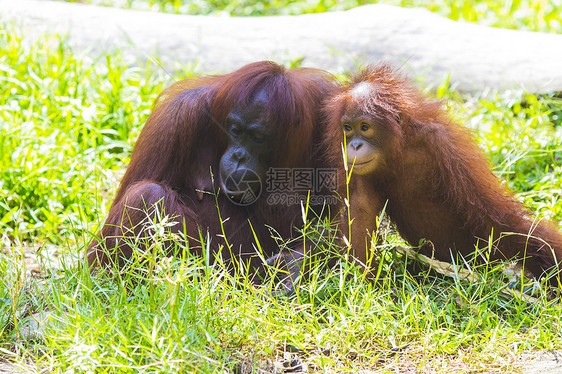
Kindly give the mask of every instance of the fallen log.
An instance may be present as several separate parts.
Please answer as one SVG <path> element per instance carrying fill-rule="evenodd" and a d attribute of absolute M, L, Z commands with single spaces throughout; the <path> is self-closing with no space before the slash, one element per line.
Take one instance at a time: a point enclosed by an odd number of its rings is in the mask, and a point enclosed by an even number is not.
<path fill-rule="evenodd" d="M 75 50 L 98 52 L 119 49 L 144 59 L 154 56 L 161 62 L 164 68 L 172 70 L 180 65 L 194 65 L 199 72 L 227 72 L 251 61 L 271 59 L 283 64 L 303 58 L 302 65 L 323 68 L 333 72 L 341 72 L 370 62 L 386 60 L 402 67 L 413 76 L 425 79 L 428 85 L 439 85 L 449 74 L 451 86 L 462 91 L 480 92 L 487 88 L 503 90 L 523 88 L 535 93 L 562 91 L 562 35 L 501 29 L 450 20 L 420 8 L 403 8 L 380 4 L 362 6 L 346 11 L 290 16 L 260 17 L 196 16 L 129 10 L 42 0 L 0 0 L 0 20 L 15 20 L 29 36 L 34 36 L 49 32 L 68 34 L 70 46 Z"/>
<path fill-rule="evenodd" d="M 457 279 L 462 282 L 469 283 L 479 282 L 477 273 L 466 269 L 454 264 L 437 260 L 418 253 L 414 249 L 410 248 L 397 246 L 393 250 L 421 264 L 427 268 L 435 271 L 440 274 L 448 277 Z M 505 295 L 511 296 L 529 303 L 538 303 L 541 301 L 537 298 L 526 294 L 517 289 L 506 287 L 500 290 L 500 292 Z"/>

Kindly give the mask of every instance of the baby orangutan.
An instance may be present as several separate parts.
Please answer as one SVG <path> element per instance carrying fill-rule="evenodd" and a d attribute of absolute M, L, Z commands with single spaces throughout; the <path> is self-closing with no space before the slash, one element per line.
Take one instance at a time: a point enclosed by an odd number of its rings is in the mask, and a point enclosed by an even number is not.
<path fill-rule="evenodd" d="M 425 239 L 419 252 L 442 261 L 451 261 L 451 254 L 472 255 L 477 244 L 481 255 L 490 247 L 489 260 L 517 260 L 526 272 L 539 277 L 551 272 L 557 275 L 550 279 L 551 284 L 559 284 L 560 267 L 558 263 L 562 258 L 562 237 L 550 222 L 535 221 L 528 210 L 503 187 L 475 142 L 469 130 L 453 122 L 441 107 L 441 103 L 431 101 L 419 92 L 410 81 L 395 73 L 389 65 L 369 66 L 357 74 L 325 105 L 330 127 L 327 140 L 334 162 L 343 163 L 342 143 L 345 139 L 347 169 L 351 171 L 350 189 L 351 243 L 354 255 L 363 265 L 367 259 L 366 233 L 376 230 L 376 219 L 386 203 L 386 212 L 404 239 L 413 246 L 418 246 Z"/>

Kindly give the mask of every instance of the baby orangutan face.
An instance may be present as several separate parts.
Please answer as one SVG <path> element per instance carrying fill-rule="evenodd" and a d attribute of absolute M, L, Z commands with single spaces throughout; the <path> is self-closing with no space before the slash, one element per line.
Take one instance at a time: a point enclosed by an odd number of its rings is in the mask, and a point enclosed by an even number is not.
<path fill-rule="evenodd" d="M 345 139 L 347 156 L 347 163 L 349 170 L 353 165 L 353 173 L 360 175 L 370 174 L 376 170 L 379 159 L 381 157 L 380 152 L 376 145 L 376 133 L 371 120 L 368 116 L 363 115 L 355 116 L 346 116 L 342 120 L 342 129 L 345 135 Z"/>
<path fill-rule="evenodd" d="M 353 165 L 353 174 L 360 175 L 366 175 L 374 173 L 379 166 L 383 164 L 383 154 L 381 146 L 382 135 L 371 117 L 360 111 L 353 111 L 355 112 L 345 114 L 342 118 L 342 127 L 346 140 L 347 163 L 350 170 Z"/>
<path fill-rule="evenodd" d="M 384 123 L 380 118 L 376 118 L 361 103 L 369 99 L 374 91 L 372 85 L 367 82 L 361 82 L 350 88 L 346 101 L 346 108 L 341 118 L 341 127 L 345 136 L 348 170 L 353 166 L 352 174 L 359 175 L 369 175 L 381 170 L 385 165 L 385 141 L 391 136 L 388 132 Z"/>

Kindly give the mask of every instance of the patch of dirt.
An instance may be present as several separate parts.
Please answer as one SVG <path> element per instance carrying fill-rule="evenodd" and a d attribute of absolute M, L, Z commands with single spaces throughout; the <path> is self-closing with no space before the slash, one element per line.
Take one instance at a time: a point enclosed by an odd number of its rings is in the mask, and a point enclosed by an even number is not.
<path fill-rule="evenodd" d="M 557 374 L 562 373 L 562 350 L 549 350 L 547 351 L 543 351 L 525 352 L 519 356 L 519 366 L 522 374 Z"/>

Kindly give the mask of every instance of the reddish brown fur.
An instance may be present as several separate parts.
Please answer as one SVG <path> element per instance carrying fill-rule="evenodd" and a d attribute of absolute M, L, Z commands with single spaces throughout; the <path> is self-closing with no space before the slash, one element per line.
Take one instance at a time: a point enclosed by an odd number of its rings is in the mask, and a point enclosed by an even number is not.
<path fill-rule="evenodd" d="M 118 238 L 133 236 L 126 230 L 139 224 L 152 209 L 153 204 L 162 199 L 159 206 L 167 215 L 176 216 L 175 232 L 186 231 L 192 251 L 201 254 L 199 231 L 209 235 L 214 253 L 222 246 L 222 258 L 228 260 L 236 259 L 250 260 L 256 268 L 262 263 L 256 255 L 257 247 L 254 233 L 267 258 L 280 250 L 279 245 L 273 237 L 270 227 L 277 231 L 274 236 L 289 240 L 294 234 L 293 228 L 301 222 L 301 209 L 299 205 L 288 206 L 267 204 L 267 192 L 263 192 L 258 201 L 249 206 L 234 205 L 222 192 L 215 196 L 208 193 L 201 195 L 201 190 L 208 192 L 218 191 L 217 178 L 220 160 L 227 146 L 229 132 L 224 128 L 226 115 L 237 105 L 249 105 L 257 92 L 263 90 L 268 94 L 267 110 L 267 126 L 279 146 L 271 150 L 273 155 L 270 167 L 314 167 L 327 164 L 316 150 L 323 129 L 320 117 L 320 104 L 335 87 L 332 77 L 320 70 L 302 68 L 289 70 L 271 62 L 258 62 L 246 66 L 230 74 L 181 81 L 166 89 L 158 98 L 154 109 L 140 135 L 133 151 L 130 164 L 122 180 L 100 236 L 108 250 L 104 250 L 97 240 L 88 249 L 88 263 L 95 266 L 113 261 L 111 253 L 116 253 L 121 263 L 132 255 L 134 248 Z M 230 249 L 222 236 L 218 210 L 221 215 Z M 210 169 L 214 175 L 214 184 L 210 176 Z M 135 236 L 144 229 L 135 229 Z"/>
<path fill-rule="evenodd" d="M 432 101 L 420 93 L 412 83 L 396 73 L 387 65 L 369 66 L 351 79 L 327 105 L 329 128 L 327 135 L 332 161 L 342 164 L 342 114 L 358 110 L 367 114 L 383 127 L 380 134 L 385 164 L 369 175 L 351 175 L 350 200 L 352 216 L 362 227 L 352 230 L 352 244 L 359 259 L 365 258 L 365 230 L 375 230 L 374 218 L 387 201 L 386 212 L 401 234 L 411 245 L 417 246 L 423 238 L 433 244 L 421 246 L 421 251 L 440 260 L 451 261 L 451 254 L 459 253 L 465 256 L 472 254 L 476 245 L 484 251 L 493 230 L 491 260 L 520 259 L 527 271 L 536 276 L 540 276 L 556 267 L 562 256 L 562 237 L 550 222 L 535 222 L 529 211 L 505 188 L 490 170 L 490 165 L 474 140 L 470 131 L 454 122 L 441 108 L 441 103 Z M 356 100 L 350 91 L 362 82 L 368 82 L 370 89 L 367 99 Z M 361 201 L 360 205 L 354 204 L 354 200 Z"/>

